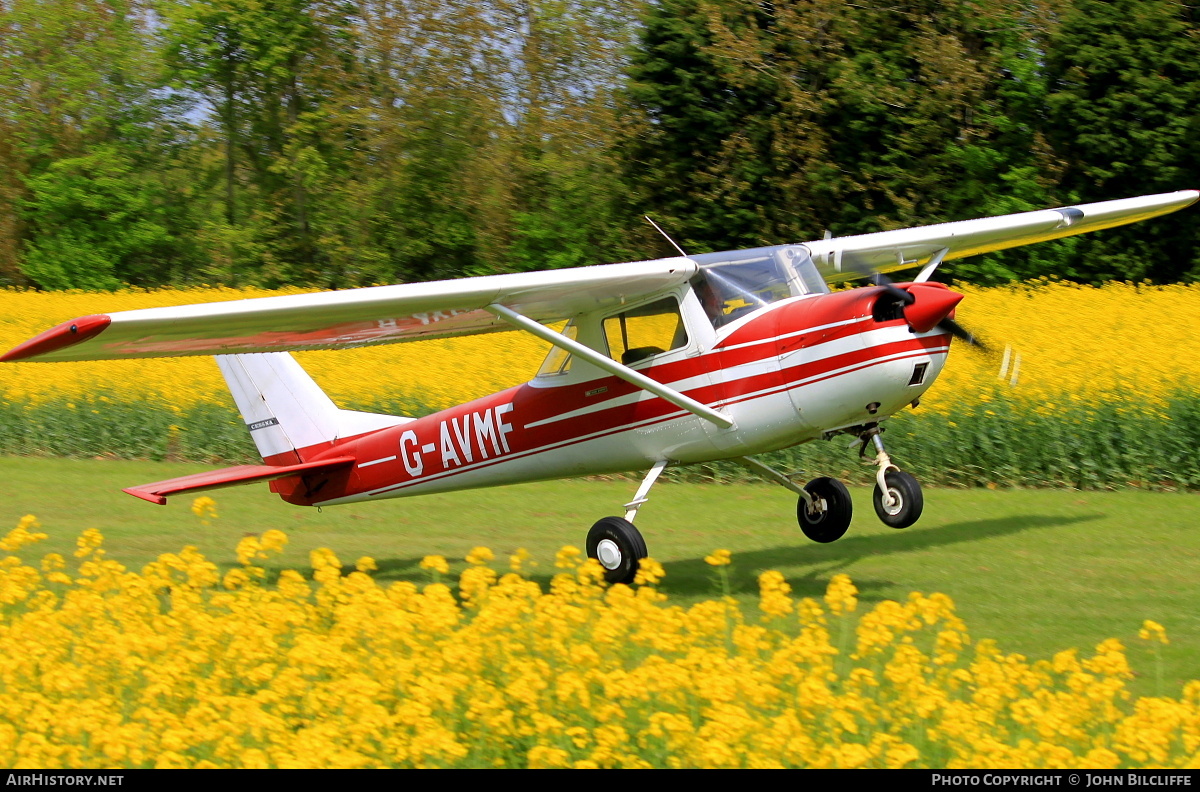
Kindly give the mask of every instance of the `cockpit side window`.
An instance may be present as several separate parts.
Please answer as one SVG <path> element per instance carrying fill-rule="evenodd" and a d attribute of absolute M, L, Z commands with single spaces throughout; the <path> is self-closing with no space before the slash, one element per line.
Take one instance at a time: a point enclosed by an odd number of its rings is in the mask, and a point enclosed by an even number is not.
<path fill-rule="evenodd" d="M 603 321 L 603 329 L 611 357 L 625 365 L 632 365 L 646 358 L 688 345 L 688 336 L 680 313 L 679 302 L 675 297 L 668 297 L 607 318 Z"/>

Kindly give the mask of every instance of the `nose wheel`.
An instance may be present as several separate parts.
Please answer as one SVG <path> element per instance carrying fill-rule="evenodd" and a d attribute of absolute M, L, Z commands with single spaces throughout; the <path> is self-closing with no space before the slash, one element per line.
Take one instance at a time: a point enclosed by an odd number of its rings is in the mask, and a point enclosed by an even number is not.
<path fill-rule="evenodd" d="M 897 529 L 907 528 L 918 520 L 923 510 L 923 495 L 919 484 L 913 475 L 900 471 L 888 471 L 883 476 L 886 489 L 881 488 L 877 482 L 873 494 L 873 504 L 878 517 L 884 524 Z"/>
<path fill-rule="evenodd" d="M 873 504 L 877 515 L 884 524 L 897 529 L 905 528 L 915 523 L 921 516 L 923 509 L 923 497 L 919 483 L 913 476 L 900 470 L 894 464 L 885 450 L 878 429 L 862 436 L 864 450 L 869 439 L 877 449 L 876 464 L 878 468 L 873 495 Z"/>

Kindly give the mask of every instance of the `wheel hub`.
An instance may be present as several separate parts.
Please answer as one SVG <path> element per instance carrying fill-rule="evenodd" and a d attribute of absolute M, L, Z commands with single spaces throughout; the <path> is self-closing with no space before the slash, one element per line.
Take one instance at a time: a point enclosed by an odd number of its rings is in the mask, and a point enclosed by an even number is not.
<path fill-rule="evenodd" d="M 828 508 L 828 504 L 824 498 L 818 498 L 814 497 L 812 500 L 812 508 L 808 509 L 808 513 L 811 521 L 815 523 L 821 521 L 827 512 Z"/>
<path fill-rule="evenodd" d="M 884 510 L 888 515 L 893 516 L 899 514 L 903 507 L 903 499 L 901 494 L 897 489 L 889 487 L 886 491 L 888 497 L 884 499 L 883 506 Z"/>
<path fill-rule="evenodd" d="M 596 549 L 597 559 L 606 570 L 615 570 L 621 565 L 622 559 L 622 553 L 619 546 L 613 541 L 609 539 L 603 539 L 597 545 Z"/>

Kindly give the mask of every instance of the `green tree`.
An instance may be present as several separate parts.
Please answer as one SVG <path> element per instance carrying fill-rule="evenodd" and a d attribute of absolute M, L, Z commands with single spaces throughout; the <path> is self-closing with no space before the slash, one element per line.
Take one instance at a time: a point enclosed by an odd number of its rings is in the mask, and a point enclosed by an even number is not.
<path fill-rule="evenodd" d="M 160 265 L 173 242 L 164 213 L 159 184 L 136 173 L 133 162 L 115 145 L 100 146 L 86 156 L 60 159 L 39 175 L 27 180 L 30 195 L 22 206 L 32 232 L 23 264 L 24 273 L 39 286 L 50 289 L 114 289 L 125 283 L 154 284 L 168 280 Z"/>
<path fill-rule="evenodd" d="M 212 272 L 217 278 L 273 285 L 290 281 L 320 283 L 327 280 L 328 247 L 337 247 L 338 241 L 314 226 L 315 193 L 335 191 L 353 156 L 353 139 L 338 108 L 336 97 L 353 94 L 355 45 L 348 4 L 318 0 L 294 0 L 265 4 L 247 0 L 203 0 L 164 4 L 163 48 L 175 88 L 198 99 L 215 120 L 221 141 L 222 213 L 207 219 L 205 238 L 213 243 L 212 258 L 227 265 Z"/>
<path fill-rule="evenodd" d="M 375 234 L 386 255 L 375 263 L 399 279 L 442 277 L 460 273 L 480 274 L 613 261 L 631 251 L 613 209 L 620 191 L 611 146 L 616 91 L 637 8 L 610 0 L 513 0 L 426 2 L 375 1 L 359 7 L 363 22 L 360 56 L 371 107 L 362 124 L 372 167 L 363 182 L 374 209 Z"/>
<path fill-rule="evenodd" d="M 165 146 L 161 122 L 171 100 L 155 94 L 155 71 L 143 25 L 147 9 L 135 0 L 11 0 L 0 7 L 0 277 L 10 283 L 39 282 L 20 261 L 28 255 L 41 263 L 55 245 L 73 247 L 74 241 L 46 239 L 66 222 L 61 197 L 51 183 L 70 174 L 96 173 L 95 157 L 114 156 L 112 167 L 139 179 L 156 168 Z M 97 282 L 127 276 L 138 281 L 149 276 L 146 271 L 124 272 L 119 269 L 97 274 Z M 175 249 L 159 249 L 167 269 L 183 255 Z M 133 192 L 152 188 L 143 178 Z M 75 271 L 81 259 L 77 258 L 64 271 Z M 52 173 L 55 163 L 69 162 Z M 108 170 L 102 178 L 110 179 L 115 171 Z"/>
<path fill-rule="evenodd" d="M 1038 97 L 1045 92 L 1037 54 L 1046 23 L 1037 6 L 989 2 L 869 2 L 850 5 L 834 0 L 785 0 L 771 3 L 740 0 L 662 0 L 651 8 L 631 69 L 628 93 L 631 111 L 624 142 L 628 183 L 647 208 L 665 216 L 689 246 L 700 250 L 813 239 L 827 229 L 838 234 L 860 233 L 1042 206 L 1052 201 L 1054 182 L 1049 149 L 1042 139 Z M 960 265 L 956 271 L 980 279 L 1002 279 L 1027 272 L 1030 260 L 1008 257 L 1019 269 L 998 261 Z"/>
<path fill-rule="evenodd" d="M 577 266 L 652 255 L 652 248 L 631 244 L 620 215 L 621 189 L 618 166 L 613 156 L 613 133 L 622 69 L 635 35 L 640 4 L 607 0 L 520 0 L 497 4 L 501 12 L 499 30 L 503 32 L 502 51 L 516 54 L 504 59 L 502 86 L 505 101 L 503 110 L 514 202 L 510 222 L 510 245 L 504 269 L 532 269 Z"/>
<path fill-rule="evenodd" d="M 1066 8 L 1047 52 L 1046 66 L 1051 88 L 1047 101 L 1050 140 L 1065 166 L 1061 185 L 1074 201 L 1098 201 L 1195 187 L 1200 179 L 1200 29 L 1196 8 L 1174 0 L 1076 0 Z M 1162 282 L 1200 279 L 1200 227 L 1188 212 L 1157 219 L 1152 234 L 1139 226 L 1080 237 L 1062 275 L 1083 280 L 1151 278 Z"/>

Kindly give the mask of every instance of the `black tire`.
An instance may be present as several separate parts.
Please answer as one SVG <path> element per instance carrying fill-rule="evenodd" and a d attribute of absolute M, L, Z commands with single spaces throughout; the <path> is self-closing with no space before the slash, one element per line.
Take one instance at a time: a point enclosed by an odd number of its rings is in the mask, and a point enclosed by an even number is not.
<path fill-rule="evenodd" d="M 647 557 L 648 553 L 644 539 L 636 527 L 630 522 L 620 517 L 604 517 L 594 524 L 588 533 L 586 543 L 587 556 L 598 560 L 605 570 L 604 577 L 611 584 L 621 583 L 632 584 L 638 570 L 640 559 Z"/>
<path fill-rule="evenodd" d="M 798 499 L 797 513 L 798 523 L 805 536 L 811 540 L 821 543 L 829 543 L 841 538 L 846 532 L 851 522 L 853 505 L 847 488 L 838 480 L 827 477 L 820 477 L 806 484 L 805 489 L 819 505 L 823 501 L 825 507 L 815 514 L 810 514 L 803 498 Z"/>
<path fill-rule="evenodd" d="M 898 498 L 900 503 L 890 508 L 885 507 L 883 493 L 877 483 L 874 489 L 873 502 L 876 513 L 884 524 L 897 529 L 905 528 L 915 523 L 921 516 L 923 509 L 923 497 L 920 485 L 912 474 L 894 471 L 885 474 L 885 480 L 889 493 Z"/>

